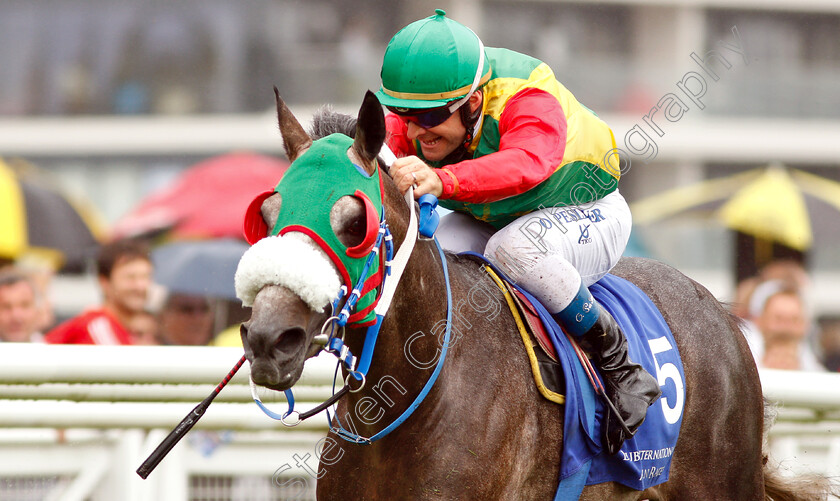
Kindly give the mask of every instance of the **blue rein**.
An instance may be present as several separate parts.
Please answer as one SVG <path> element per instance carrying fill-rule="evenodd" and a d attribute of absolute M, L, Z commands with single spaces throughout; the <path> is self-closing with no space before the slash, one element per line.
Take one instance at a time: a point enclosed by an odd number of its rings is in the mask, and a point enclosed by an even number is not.
<path fill-rule="evenodd" d="M 337 427 L 332 430 L 340 437 L 351 442 L 368 445 L 382 438 L 398 427 L 419 407 L 434 385 L 441 371 L 448 349 L 451 336 L 452 304 L 450 283 L 447 264 L 444 252 L 437 239 L 433 235 L 438 223 L 439 217 L 435 210 L 437 199 L 431 195 L 423 195 L 420 199 L 420 234 L 433 238 L 441 260 L 445 283 L 447 302 L 447 314 L 443 345 L 435 369 L 421 391 L 405 411 L 389 425 L 369 438 L 350 432 L 343 427 L 336 414 Z M 348 391 L 358 391 L 363 387 L 384 316 L 377 314 L 375 324 L 367 328 L 361 356 L 357 358 L 350 351 L 341 338 L 335 337 L 334 328 L 329 337 L 326 351 L 335 355 L 348 371 L 348 377 L 345 381 L 345 387 L 324 404 L 317 407 L 318 411 L 342 396 Z M 390 265 L 393 254 L 393 243 L 384 215 L 384 208 L 381 215 L 379 234 L 367 261 L 360 278 L 338 315 L 330 318 L 340 327 L 345 326 L 351 310 L 358 299 L 359 293 L 368 270 L 374 259 L 378 257 L 380 246 L 384 239 L 386 246 L 386 263 L 382 284 L 390 273 Z M 288 426 L 294 426 L 313 414 L 300 415 L 297 422 L 289 424 L 285 421 L 294 411 L 294 396 L 291 389 L 284 391 L 289 409 L 282 415 L 267 408 L 257 396 L 252 382 L 252 393 L 256 404 L 268 416 Z M 347 383 L 350 375 L 363 383 L 355 390 L 349 390 Z M 347 288 L 343 287 L 333 304 L 334 312 L 346 292 Z M 331 418 L 327 410 L 327 421 L 331 426 Z M 359 364 L 356 370 L 357 360 Z"/>
<path fill-rule="evenodd" d="M 415 399 L 399 417 L 386 427 L 369 438 L 364 437 L 346 430 L 341 424 L 336 414 L 337 429 L 333 429 L 336 434 L 347 441 L 368 445 L 382 438 L 387 435 L 405 421 L 417 408 L 423 401 L 434 385 L 442 369 L 448 350 L 451 333 L 451 318 L 452 310 L 451 289 L 448 272 L 448 268 L 443 250 L 436 237 L 433 239 L 441 259 L 446 288 L 447 306 L 447 317 L 443 343 L 439 359 L 431 376 Z M 378 321 L 376 325 L 377 329 L 381 322 Z M 367 337 L 365 347 L 367 349 Z"/>

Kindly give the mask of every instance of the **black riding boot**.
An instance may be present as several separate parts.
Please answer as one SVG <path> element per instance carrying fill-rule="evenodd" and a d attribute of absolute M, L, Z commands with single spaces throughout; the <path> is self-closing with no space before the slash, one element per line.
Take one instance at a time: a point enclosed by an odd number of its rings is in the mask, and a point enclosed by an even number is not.
<path fill-rule="evenodd" d="M 598 310 L 597 319 L 590 329 L 577 338 L 579 344 L 590 356 L 595 365 L 600 369 L 607 397 L 612 403 L 629 431 L 629 435 L 612 411 L 608 413 L 603 429 L 603 442 L 610 455 L 616 454 L 625 440 L 632 437 L 645 418 L 648 407 L 662 394 L 657 380 L 640 366 L 629 359 L 626 337 L 609 312 L 593 301 L 594 305 Z"/>

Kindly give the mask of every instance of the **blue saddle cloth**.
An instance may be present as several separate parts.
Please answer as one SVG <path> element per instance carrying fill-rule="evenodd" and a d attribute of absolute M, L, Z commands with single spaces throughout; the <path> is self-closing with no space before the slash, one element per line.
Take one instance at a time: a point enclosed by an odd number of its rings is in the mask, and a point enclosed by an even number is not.
<path fill-rule="evenodd" d="M 522 291 L 532 302 L 542 318 L 560 358 L 566 380 L 566 395 L 563 451 L 560 476 L 561 482 L 556 499 L 578 499 L 582 486 L 614 481 L 640 491 L 668 480 L 671 459 L 680 429 L 685 398 L 683 369 L 673 336 L 658 309 L 642 291 L 628 281 L 613 275 L 608 275 L 589 288 L 596 300 L 611 313 L 623 330 L 628 340 L 631 360 L 640 364 L 659 380 L 663 392 L 662 397 L 649 408 L 646 419 L 633 438 L 625 441 L 619 453 L 611 457 L 601 448 L 601 425 L 605 412 L 603 403 L 596 395 L 570 343 L 550 314 L 532 295 Z"/>

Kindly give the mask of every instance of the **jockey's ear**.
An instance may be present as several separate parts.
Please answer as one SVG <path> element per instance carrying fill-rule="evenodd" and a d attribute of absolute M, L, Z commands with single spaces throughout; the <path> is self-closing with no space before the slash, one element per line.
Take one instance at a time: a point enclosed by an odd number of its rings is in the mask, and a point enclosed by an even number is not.
<path fill-rule="evenodd" d="M 286 153 L 290 161 L 292 162 L 306 151 L 312 145 L 312 140 L 288 108 L 280 96 L 276 85 L 274 88 L 279 126 L 283 140 Z"/>
<path fill-rule="evenodd" d="M 470 97 L 467 104 L 468 104 L 471 113 L 475 113 L 477 111 L 482 107 L 483 99 L 483 92 L 481 89 L 477 89 Z"/>
<path fill-rule="evenodd" d="M 380 103 L 372 91 L 367 91 L 359 112 L 353 147 L 356 152 L 364 161 L 365 169 L 372 175 L 374 168 L 374 162 L 385 140 L 385 127 L 384 114 Z"/>

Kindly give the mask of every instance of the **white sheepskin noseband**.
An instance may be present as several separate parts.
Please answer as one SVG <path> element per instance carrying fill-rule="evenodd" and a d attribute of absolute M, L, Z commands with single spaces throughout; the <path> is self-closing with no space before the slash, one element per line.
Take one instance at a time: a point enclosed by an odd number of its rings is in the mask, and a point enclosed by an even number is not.
<path fill-rule="evenodd" d="M 314 311 L 320 311 L 336 297 L 341 286 L 341 281 L 332 263 L 322 250 L 305 235 L 291 232 L 283 236 L 270 236 L 260 240 L 245 252 L 240 261 L 235 276 L 235 288 L 237 296 L 247 308 L 253 305 L 254 299 L 260 290 L 267 285 L 282 285 L 297 295 Z"/>

